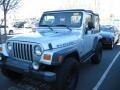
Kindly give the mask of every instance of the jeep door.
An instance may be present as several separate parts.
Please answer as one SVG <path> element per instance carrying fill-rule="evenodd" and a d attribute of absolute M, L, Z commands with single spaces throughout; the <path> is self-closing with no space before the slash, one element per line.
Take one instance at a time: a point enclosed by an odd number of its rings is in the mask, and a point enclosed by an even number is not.
<path fill-rule="evenodd" d="M 83 24 L 84 22 L 83 26 L 84 24 L 84 29 L 83 33 L 84 33 L 83 37 L 84 47 L 84 54 L 89 54 L 93 47 L 94 36 L 93 31 L 93 30 L 88 28 L 88 23 L 92 21 L 92 14 L 86 13 L 85 13 L 84 17 L 84 21 Z"/>

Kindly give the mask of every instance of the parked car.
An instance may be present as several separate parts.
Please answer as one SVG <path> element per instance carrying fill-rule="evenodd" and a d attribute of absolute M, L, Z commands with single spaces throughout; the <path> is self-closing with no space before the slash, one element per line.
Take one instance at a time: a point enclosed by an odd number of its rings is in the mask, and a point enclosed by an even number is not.
<path fill-rule="evenodd" d="M 15 30 L 14 27 L 8 26 L 6 26 L 6 34 L 13 35 Z M 5 34 L 5 29 L 4 31 L 5 26 L 4 25 L 0 25 L 0 30 L 1 34 Z"/>
<path fill-rule="evenodd" d="M 26 28 L 16 28 L 15 33 L 16 34 L 24 34 L 33 32 L 32 29 L 33 28 L 28 28 L 24 27 Z"/>
<path fill-rule="evenodd" d="M 89 10 L 80 10 L 77 9 L 73 10 L 66 10 L 52 11 L 44 12 L 41 19 L 40 20 L 38 31 L 33 33 L 25 34 L 18 35 L 7 40 L 6 43 L 6 48 L 8 55 L 5 59 L 1 59 L 0 61 L 1 71 L 4 75 L 10 78 L 20 78 L 20 76 L 25 75 L 30 75 L 45 81 L 50 82 L 55 82 L 54 85 L 53 89 L 58 90 L 75 90 L 79 77 L 79 63 L 89 60 L 94 64 L 98 64 L 101 62 L 102 54 L 102 45 L 101 41 L 102 37 L 100 34 L 99 25 L 99 15 Z M 1 54 L 1 58 L 4 57 Z M 95 26 L 93 25 L 96 24 Z"/>
<path fill-rule="evenodd" d="M 25 23 L 27 22 L 24 21 L 19 21 L 14 23 L 13 27 L 18 28 L 23 28 Z"/>
<path fill-rule="evenodd" d="M 17 22 L 12 26 L 15 27 L 15 34 L 19 34 L 30 33 L 32 32 L 32 24 L 27 23 L 29 22 L 22 21 L 24 22 L 20 21 L 22 22 Z"/>
<path fill-rule="evenodd" d="M 105 45 L 109 46 L 109 48 L 113 49 L 114 45 L 118 42 L 119 38 L 119 33 L 118 29 L 114 26 L 108 25 L 104 25 L 99 28 L 101 28 L 101 32 L 100 32 L 102 36 L 102 42 L 103 46 L 107 46 Z"/>

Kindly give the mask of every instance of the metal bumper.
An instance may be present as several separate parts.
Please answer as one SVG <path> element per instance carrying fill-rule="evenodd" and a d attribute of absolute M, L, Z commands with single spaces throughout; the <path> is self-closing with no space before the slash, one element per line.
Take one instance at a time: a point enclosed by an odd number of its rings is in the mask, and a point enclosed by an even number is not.
<path fill-rule="evenodd" d="M 56 74 L 54 72 L 42 71 L 39 70 L 37 71 L 33 69 L 31 63 L 29 62 L 22 61 L 16 60 L 6 59 L 8 60 L 4 60 L 0 61 L 0 67 L 3 68 L 11 70 L 15 72 L 30 76 L 36 78 L 43 80 L 47 82 L 52 82 L 56 80 Z"/>

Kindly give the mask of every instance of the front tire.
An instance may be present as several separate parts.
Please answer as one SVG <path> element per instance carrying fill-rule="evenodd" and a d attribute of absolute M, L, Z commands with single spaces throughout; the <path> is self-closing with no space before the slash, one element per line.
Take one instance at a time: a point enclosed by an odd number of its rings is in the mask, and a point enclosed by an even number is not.
<path fill-rule="evenodd" d="M 57 86 L 56 84 L 57 88 L 56 86 L 57 89 L 55 90 L 75 90 L 77 85 L 79 74 L 79 65 L 76 59 L 74 58 L 68 58 L 62 65 L 58 73 L 57 74 L 57 78 L 56 82 Z"/>
<path fill-rule="evenodd" d="M 95 52 L 95 53 L 91 58 L 92 63 L 95 64 L 99 64 L 101 62 L 102 56 L 102 46 L 101 42 L 99 42 L 96 47 Z"/>

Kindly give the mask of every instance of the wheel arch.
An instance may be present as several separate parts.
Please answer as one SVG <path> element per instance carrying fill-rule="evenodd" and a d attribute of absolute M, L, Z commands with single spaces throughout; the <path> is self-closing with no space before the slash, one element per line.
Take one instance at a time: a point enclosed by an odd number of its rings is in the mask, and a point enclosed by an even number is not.
<path fill-rule="evenodd" d="M 69 58 L 75 58 L 79 63 L 80 57 L 80 56 L 78 52 L 79 51 L 74 51 L 68 54 L 63 58 L 63 62 Z"/>
<path fill-rule="evenodd" d="M 97 35 L 94 40 L 93 50 L 94 48 L 95 50 L 95 48 L 99 42 L 102 44 L 102 36 L 97 37 Z"/>
<path fill-rule="evenodd" d="M 11 28 L 9 31 L 9 35 L 12 31 L 13 34 L 14 32 Z"/>

